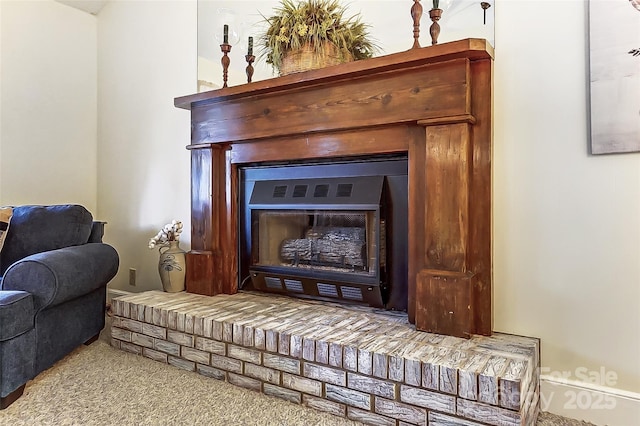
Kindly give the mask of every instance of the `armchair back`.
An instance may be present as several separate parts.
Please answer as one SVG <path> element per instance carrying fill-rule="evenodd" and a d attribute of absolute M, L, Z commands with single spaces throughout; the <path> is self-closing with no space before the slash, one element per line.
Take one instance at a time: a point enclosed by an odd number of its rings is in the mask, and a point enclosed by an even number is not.
<path fill-rule="evenodd" d="M 0 276 L 2 276 L 10 265 L 19 260 L 30 255 L 60 248 L 85 244 L 89 241 L 92 230 L 93 220 L 91 213 L 81 205 L 68 204 L 64 205 L 41 206 L 37 205 L 26 205 L 14 207 L 4 245 L 0 254 Z"/>

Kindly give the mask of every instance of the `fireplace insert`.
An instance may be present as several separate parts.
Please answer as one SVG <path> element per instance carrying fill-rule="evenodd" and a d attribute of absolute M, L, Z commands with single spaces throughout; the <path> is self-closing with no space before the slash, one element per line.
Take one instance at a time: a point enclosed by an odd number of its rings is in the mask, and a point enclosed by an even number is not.
<path fill-rule="evenodd" d="M 240 271 L 243 278 L 240 288 L 300 297 L 360 304 L 389 309 L 407 310 L 407 272 L 406 263 L 407 241 L 407 160 L 394 158 L 327 163 L 245 167 L 241 171 L 241 240 Z"/>

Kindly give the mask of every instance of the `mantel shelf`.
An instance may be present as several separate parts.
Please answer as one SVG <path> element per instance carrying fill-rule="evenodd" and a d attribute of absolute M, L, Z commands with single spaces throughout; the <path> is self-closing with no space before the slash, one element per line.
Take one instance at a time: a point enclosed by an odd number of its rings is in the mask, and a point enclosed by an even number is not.
<path fill-rule="evenodd" d="M 174 105 L 179 108 L 190 110 L 193 106 L 200 106 L 207 103 L 224 101 L 273 92 L 278 92 L 284 88 L 290 89 L 302 86 L 310 86 L 324 83 L 328 81 L 335 82 L 339 80 L 348 79 L 364 75 L 379 73 L 400 69 L 407 69 L 428 64 L 442 62 L 455 59 L 466 58 L 470 60 L 493 59 L 494 55 L 494 48 L 484 39 L 476 39 L 470 38 L 396 53 L 360 61 L 356 61 L 320 69 L 297 73 L 236 86 L 175 98 Z"/>

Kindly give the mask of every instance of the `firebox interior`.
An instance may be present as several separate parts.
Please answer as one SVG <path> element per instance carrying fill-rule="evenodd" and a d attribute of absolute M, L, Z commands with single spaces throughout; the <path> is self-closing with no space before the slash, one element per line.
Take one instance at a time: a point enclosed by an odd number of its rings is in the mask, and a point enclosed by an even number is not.
<path fill-rule="evenodd" d="M 379 168 L 372 167 L 370 163 L 350 162 L 343 164 L 325 164 L 248 168 L 243 170 L 245 203 L 241 215 L 243 234 L 241 238 L 242 255 L 240 269 L 251 282 L 248 288 L 262 292 L 284 294 L 300 297 L 364 304 L 375 307 L 406 310 L 406 277 L 401 273 L 402 257 L 406 252 L 406 159 L 374 162 Z M 282 179 L 286 174 L 293 178 Z M 393 255 L 387 256 L 391 248 Z"/>

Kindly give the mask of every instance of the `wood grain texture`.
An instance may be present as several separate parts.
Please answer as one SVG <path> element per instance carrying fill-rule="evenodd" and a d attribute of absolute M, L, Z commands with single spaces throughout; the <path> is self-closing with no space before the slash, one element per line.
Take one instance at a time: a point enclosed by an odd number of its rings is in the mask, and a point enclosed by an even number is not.
<path fill-rule="evenodd" d="M 416 328 L 428 332 L 435 332 L 460 337 L 470 337 L 472 312 L 474 307 L 471 299 L 472 287 L 474 283 L 473 275 L 464 273 L 433 270 L 422 270 L 418 276 L 416 294 Z"/>
<path fill-rule="evenodd" d="M 191 212 L 191 246 L 192 250 L 211 250 L 212 246 L 213 231 L 212 216 L 212 193 L 213 177 L 212 168 L 212 148 L 208 146 L 201 149 L 191 149 L 191 201 L 192 205 Z"/>
<path fill-rule="evenodd" d="M 212 284 L 213 280 L 213 257 L 211 251 L 205 251 L 191 250 L 186 255 L 186 292 L 212 296 L 214 291 Z"/>
<path fill-rule="evenodd" d="M 425 323 L 444 326 L 436 332 L 447 333 L 450 327 L 467 336 L 471 333 L 492 334 L 491 222 L 492 67 L 493 49 L 483 40 L 467 39 L 380 57 L 174 99 L 176 107 L 190 109 L 192 117 L 192 228 L 192 269 L 186 276 L 195 283 L 187 286 L 207 294 L 235 293 L 238 285 L 238 169 L 247 164 L 353 158 L 407 153 L 409 186 L 408 239 L 408 313 L 410 322 L 416 322 L 418 305 Z M 438 290 L 433 278 L 419 277 L 423 270 L 454 273 L 462 277 L 473 275 L 473 280 L 460 279 L 454 287 L 454 296 L 469 298 L 468 318 L 459 317 L 450 323 L 425 308 L 431 302 L 423 299 Z"/>
<path fill-rule="evenodd" d="M 469 76 L 467 67 L 449 63 L 441 64 L 432 64 L 417 70 L 377 75 L 369 75 L 340 82 L 331 81 L 319 86 L 312 86 L 261 97 L 241 98 L 227 102 L 201 106 L 192 109 L 192 143 L 215 143 L 318 132 L 409 122 L 425 118 L 463 114 L 469 112 L 468 82 Z M 459 63 L 469 63 L 460 58 Z"/>
<path fill-rule="evenodd" d="M 492 129 L 493 102 L 492 77 L 493 61 L 484 60 L 471 63 L 472 75 L 471 93 L 472 109 L 476 122 L 473 128 L 472 139 L 469 209 L 472 213 L 469 217 L 469 242 L 468 261 L 469 267 L 474 273 L 476 277 L 476 282 L 473 289 L 473 299 L 477 306 L 473 314 L 474 334 L 490 335 L 493 329 L 492 240 L 492 143 L 493 136 Z"/>
<path fill-rule="evenodd" d="M 425 241 L 423 237 L 424 223 L 426 223 L 426 212 L 424 198 L 427 193 L 426 170 L 426 147 L 424 132 L 422 128 L 423 133 L 420 138 L 411 139 L 408 152 L 408 172 L 409 176 L 408 201 L 408 238 L 408 293 L 409 297 L 408 312 L 409 322 L 416 323 L 416 299 L 417 295 L 416 284 L 420 271 L 424 268 L 423 255 L 426 251 Z"/>
<path fill-rule="evenodd" d="M 463 272 L 468 270 L 467 262 L 469 223 L 470 125 L 464 123 L 459 124 L 431 126 L 427 127 L 425 156 L 426 172 L 426 196 L 423 195 L 423 205 L 426 212 L 422 233 L 425 237 L 425 248 L 423 264 L 426 268 Z"/>
<path fill-rule="evenodd" d="M 187 258 L 187 291 L 200 294 L 213 295 L 222 293 L 231 294 L 237 292 L 237 261 L 237 219 L 235 215 L 236 203 L 233 202 L 237 189 L 237 180 L 230 162 L 230 146 L 221 144 L 191 150 L 192 156 L 192 251 Z"/>
<path fill-rule="evenodd" d="M 417 127 L 409 125 L 397 125 L 392 127 L 378 127 L 362 128 L 323 133 L 313 133 L 263 139 L 234 144 L 232 150 L 232 163 L 236 164 L 290 160 L 298 160 L 369 155 L 391 154 L 407 152 L 409 141 L 421 136 L 416 136 Z"/>
<path fill-rule="evenodd" d="M 485 59 L 491 59 L 495 56 L 493 48 L 486 40 L 470 38 L 442 44 L 423 49 L 415 49 L 383 56 L 366 60 L 347 63 L 328 69 L 319 69 L 261 81 L 213 91 L 225 100 L 231 100 L 246 96 L 246 92 L 250 91 L 255 95 L 262 95 L 277 91 L 333 81 L 335 82 L 371 73 L 383 73 L 422 67 L 429 64 L 464 58 L 474 61 Z M 212 97 L 210 92 L 202 93 L 175 98 L 174 103 L 176 107 L 190 110 L 194 107 L 218 101 L 218 96 Z"/>

